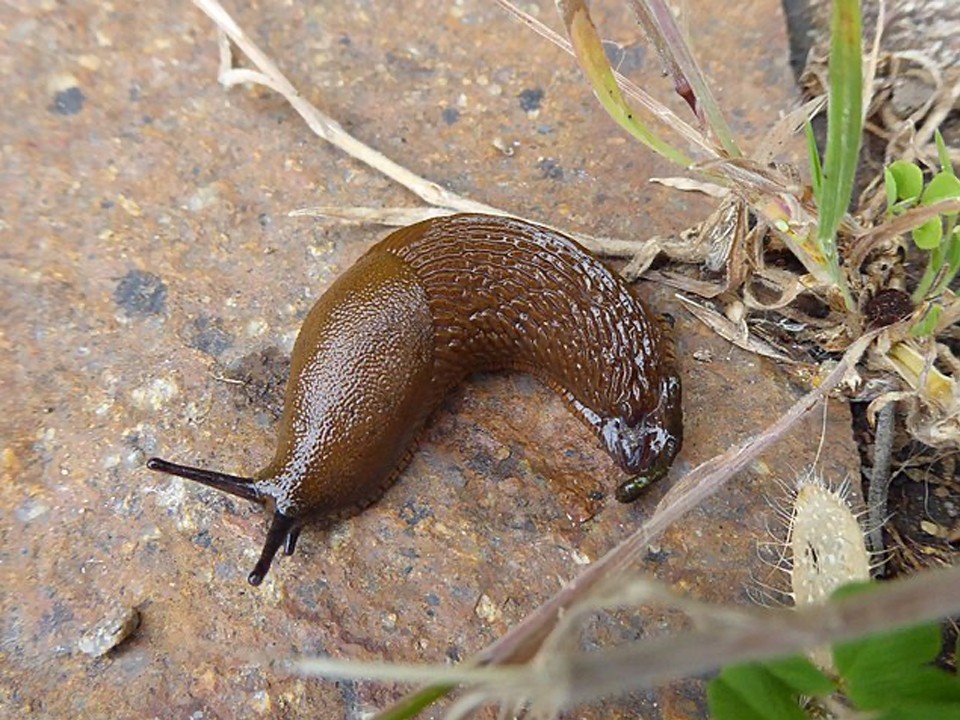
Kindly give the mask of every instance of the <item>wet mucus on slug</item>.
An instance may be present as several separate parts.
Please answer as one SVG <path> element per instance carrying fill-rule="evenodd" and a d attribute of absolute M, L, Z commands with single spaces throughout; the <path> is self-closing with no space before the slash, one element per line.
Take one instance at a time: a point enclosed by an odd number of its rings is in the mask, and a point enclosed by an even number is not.
<path fill-rule="evenodd" d="M 604 447 L 630 477 L 618 485 L 616 496 L 622 502 L 634 501 L 646 486 L 665 475 L 682 444 L 681 389 L 669 327 L 660 316 L 652 316 L 629 286 L 576 242 L 552 230 L 512 218 L 470 214 L 435 218 L 395 231 L 372 248 L 332 284 L 308 313 L 295 344 L 274 460 L 251 479 L 151 458 L 147 468 L 193 480 L 264 505 L 273 515 L 260 557 L 247 580 L 260 585 L 280 547 L 291 555 L 303 524 L 313 518 L 336 518 L 355 513 L 378 499 L 398 475 L 421 428 L 447 392 L 471 373 L 482 370 L 528 371 L 559 393 L 570 409 L 595 432 Z"/>

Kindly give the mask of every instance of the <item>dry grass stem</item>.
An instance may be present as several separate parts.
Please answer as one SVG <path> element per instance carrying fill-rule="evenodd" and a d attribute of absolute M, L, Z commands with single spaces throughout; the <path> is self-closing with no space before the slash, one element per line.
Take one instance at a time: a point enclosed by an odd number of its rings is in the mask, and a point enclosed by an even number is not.
<path fill-rule="evenodd" d="M 735 322 L 723 315 L 699 303 L 678 294 L 677 298 L 682 301 L 689 311 L 704 324 L 725 339 L 744 350 L 782 362 L 793 364 L 794 360 L 767 342 L 753 335 L 749 331 L 745 322 Z"/>
<path fill-rule="evenodd" d="M 288 217 L 311 217 L 332 218 L 344 223 L 373 224 L 398 227 L 410 225 L 432 218 L 448 215 L 449 211 L 444 208 L 422 206 L 413 208 L 401 207 L 366 207 L 316 206 L 293 210 L 288 213 Z"/>
<path fill-rule="evenodd" d="M 744 469 L 774 443 L 791 427 L 827 396 L 856 364 L 877 333 L 872 331 L 855 341 L 820 386 L 803 397 L 766 430 L 700 465 L 677 482 L 660 502 L 651 518 L 638 530 L 593 564 L 534 612 L 494 644 L 479 654 L 483 661 L 502 662 L 529 659 L 564 610 L 582 597 L 601 580 L 622 571 L 639 558 L 650 544 L 668 527 L 717 491 L 734 475 Z"/>
<path fill-rule="evenodd" d="M 782 657 L 850 639 L 945 617 L 960 612 L 960 568 L 950 567 L 883 584 L 869 593 L 860 593 L 834 602 L 777 610 L 708 604 L 678 595 L 665 585 L 645 578 L 627 577 L 597 587 L 598 595 L 570 608 L 570 614 L 544 646 L 544 652 L 530 662 L 504 667 L 399 666 L 319 658 L 294 661 L 290 665 L 298 673 L 350 679 L 463 684 L 471 688 L 447 717 L 465 717 L 484 704 L 497 703 L 515 708 L 528 705 L 532 717 L 552 717 L 564 708 L 709 672 L 725 665 Z M 694 630 L 591 652 L 579 650 L 577 639 L 582 621 L 600 607 L 630 607 L 651 603 L 682 611 L 694 620 Z"/>
<path fill-rule="evenodd" d="M 406 188 L 431 206 L 422 208 L 373 210 L 368 208 L 316 208 L 293 211 L 293 215 L 333 217 L 348 222 L 375 222 L 390 225 L 408 225 L 410 218 L 414 221 L 462 212 L 472 212 L 496 215 L 513 215 L 507 211 L 463 197 L 419 176 L 347 133 L 337 121 L 322 112 L 300 94 L 275 63 L 254 43 L 217 0 L 194 0 L 194 4 L 215 23 L 219 31 L 220 69 L 218 79 L 226 88 L 239 83 L 259 84 L 281 94 L 317 136 Z M 644 251 L 643 242 L 588 235 L 558 228 L 552 228 L 572 237 L 595 253 L 609 257 L 631 258 Z M 257 70 L 234 67 L 231 41 L 253 63 Z"/>
<path fill-rule="evenodd" d="M 458 212 L 479 212 L 495 214 L 505 214 L 501 210 L 462 197 L 413 173 L 347 133 L 339 123 L 323 113 L 299 93 L 278 67 L 244 32 L 217 0 L 194 0 L 194 4 L 214 21 L 219 30 L 256 66 L 258 72 L 234 68 L 231 49 L 221 34 L 219 81 L 228 87 L 239 82 L 249 82 L 263 85 L 281 94 L 303 119 L 313 132 L 319 137 L 402 185 L 428 203 Z"/>
<path fill-rule="evenodd" d="M 720 199 L 727 197 L 730 193 L 729 189 L 720 185 L 713 183 L 685 177 L 651 177 L 649 182 L 682 191 L 691 192 L 699 192 L 713 198 Z"/>
<path fill-rule="evenodd" d="M 714 148 L 706 139 L 701 132 L 684 121 L 672 111 L 627 78 L 613 70 L 618 84 L 626 95 L 660 121 L 664 127 L 675 133 L 708 158 L 717 159 L 721 158 Z M 497 3 L 518 20 L 568 54 L 574 56 L 572 44 L 567 39 L 551 29 L 536 18 L 522 10 L 509 0 L 496 0 Z"/>
<path fill-rule="evenodd" d="M 871 252 L 883 243 L 893 240 L 926 222 L 941 215 L 960 212 L 960 199 L 948 199 L 927 205 L 915 207 L 894 218 L 868 230 L 862 231 L 854 241 L 854 248 L 849 260 L 852 267 L 859 267 Z"/>

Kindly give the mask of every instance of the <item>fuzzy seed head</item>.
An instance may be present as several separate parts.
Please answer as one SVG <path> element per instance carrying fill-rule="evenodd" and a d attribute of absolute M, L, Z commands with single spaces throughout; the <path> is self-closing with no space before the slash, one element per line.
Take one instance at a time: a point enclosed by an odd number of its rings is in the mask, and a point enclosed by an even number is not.
<path fill-rule="evenodd" d="M 870 580 L 870 561 L 862 529 L 841 494 L 828 489 L 822 481 L 815 479 L 801 483 L 795 501 L 791 534 L 791 547 L 793 563 L 791 581 L 795 604 L 799 606 L 824 603 L 837 587 L 851 582 Z"/>

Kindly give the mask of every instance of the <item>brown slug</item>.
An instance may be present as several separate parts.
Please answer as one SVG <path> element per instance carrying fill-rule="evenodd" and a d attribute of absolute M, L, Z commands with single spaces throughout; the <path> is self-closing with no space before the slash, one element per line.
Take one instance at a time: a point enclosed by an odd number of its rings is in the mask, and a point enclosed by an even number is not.
<path fill-rule="evenodd" d="M 409 460 L 414 442 L 429 416 L 450 389 L 474 371 L 508 369 L 530 372 L 559 393 L 573 412 L 592 428 L 613 458 L 631 477 L 619 485 L 615 497 L 624 503 L 636 499 L 644 487 L 665 475 L 682 442 L 681 390 L 672 344 L 662 318 L 652 316 L 627 284 L 575 241 L 550 229 L 507 217 L 466 214 L 427 220 L 391 233 L 342 274 L 309 311 L 295 343 L 274 461 L 251 479 L 150 459 L 146 467 L 196 481 L 264 505 L 274 514 L 260 557 L 248 579 L 253 586 L 261 583 L 279 547 L 291 555 L 303 523 L 314 517 L 342 517 L 369 506 L 383 494 Z"/>

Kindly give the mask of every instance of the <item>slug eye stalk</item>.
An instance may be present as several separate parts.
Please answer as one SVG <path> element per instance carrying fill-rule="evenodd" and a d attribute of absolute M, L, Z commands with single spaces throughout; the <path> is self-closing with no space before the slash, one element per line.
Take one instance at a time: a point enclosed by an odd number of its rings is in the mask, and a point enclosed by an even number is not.
<path fill-rule="evenodd" d="M 264 504 L 266 498 L 256 489 L 254 479 L 241 477 L 204 469 L 169 462 L 159 458 L 152 458 L 147 461 L 146 467 L 151 470 L 176 476 L 191 480 L 245 499 Z"/>
<path fill-rule="evenodd" d="M 295 519 L 278 511 L 275 511 L 258 561 L 248 577 L 249 584 L 253 586 L 259 586 L 268 572 L 274 558 L 281 545 L 284 547 L 284 554 L 289 556 L 293 553 L 300 531 L 300 527 L 294 527 Z"/>
<path fill-rule="evenodd" d="M 204 469 L 169 462 L 159 458 L 151 458 L 147 463 L 148 469 L 194 481 L 216 489 L 263 505 L 267 503 L 268 498 L 257 489 L 254 479 L 241 477 Z M 258 562 L 248 577 L 248 582 L 254 586 L 260 585 L 267 573 L 278 550 L 283 546 L 283 553 L 288 556 L 293 554 L 301 529 L 295 526 L 295 519 L 275 510 Z"/>

